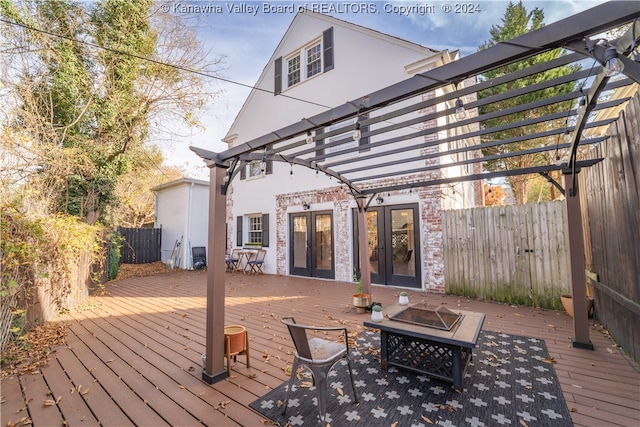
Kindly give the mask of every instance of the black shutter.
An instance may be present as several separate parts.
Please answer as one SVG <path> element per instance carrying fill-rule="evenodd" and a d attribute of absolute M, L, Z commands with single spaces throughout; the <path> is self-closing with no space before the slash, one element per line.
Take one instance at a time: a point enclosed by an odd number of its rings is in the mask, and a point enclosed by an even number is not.
<path fill-rule="evenodd" d="M 333 26 L 323 32 L 323 54 L 324 68 L 324 72 L 334 69 L 334 62 L 333 39 Z"/>
<path fill-rule="evenodd" d="M 236 239 L 236 246 L 242 247 L 243 243 L 243 216 L 237 216 L 237 220 Z"/>
<path fill-rule="evenodd" d="M 362 137 L 359 142 L 360 149 L 359 151 L 361 152 L 370 151 L 370 138 L 371 137 L 367 136 L 366 137 Z M 361 125 L 361 133 L 364 134 L 369 132 L 370 128 L 368 125 L 366 126 Z M 366 120 L 370 117 L 369 116 L 368 114 L 364 114 L 360 116 L 359 115 L 359 120 Z"/>
<path fill-rule="evenodd" d="M 272 174 L 273 172 L 273 160 L 267 160 L 266 163 L 266 169 L 265 174 Z M 265 150 L 268 151 L 271 149 L 271 145 L 269 145 L 265 147 Z"/>
<path fill-rule="evenodd" d="M 262 246 L 265 247 L 269 247 L 269 214 L 263 214 L 262 217 Z"/>
<path fill-rule="evenodd" d="M 324 128 L 320 128 L 316 130 L 315 134 L 316 142 L 315 140 L 316 148 L 316 156 L 321 156 L 324 154 L 324 150 L 322 149 L 322 145 L 324 145 L 324 141 L 321 137 L 324 132 Z"/>
<path fill-rule="evenodd" d="M 274 95 L 279 95 L 282 91 L 282 57 L 279 57 L 275 60 L 274 65 L 274 70 L 275 68 L 274 77 Z"/>

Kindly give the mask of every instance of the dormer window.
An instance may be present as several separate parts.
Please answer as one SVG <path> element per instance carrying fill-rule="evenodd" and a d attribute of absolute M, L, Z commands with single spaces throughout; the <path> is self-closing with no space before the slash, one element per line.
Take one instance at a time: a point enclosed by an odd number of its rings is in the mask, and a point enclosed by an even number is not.
<path fill-rule="evenodd" d="M 314 76 L 333 69 L 334 65 L 333 44 L 333 28 L 329 28 L 323 32 L 322 37 L 309 43 L 299 50 L 291 53 L 287 56 L 277 58 L 274 63 L 275 74 L 274 91 L 275 95 L 281 93 L 283 88 L 289 88 L 303 82 L 308 79 Z"/>

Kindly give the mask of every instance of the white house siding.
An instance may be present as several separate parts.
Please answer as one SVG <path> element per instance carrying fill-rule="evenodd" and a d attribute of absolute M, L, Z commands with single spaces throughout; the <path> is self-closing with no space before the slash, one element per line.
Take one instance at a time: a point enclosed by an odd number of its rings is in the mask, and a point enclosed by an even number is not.
<path fill-rule="evenodd" d="M 207 181 L 184 178 L 169 183 L 163 184 L 152 189 L 156 194 L 156 210 L 155 227 L 162 228 L 162 261 L 166 263 L 170 258 L 176 242 L 182 240 L 179 252 L 180 263 L 175 266 L 184 269 L 192 269 L 192 247 L 207 247 L 208 220 L 209 186 Z"/>
<path fill-rule="evenodd" d="M 427 48 L 322 15 L 307 12 L 297 15 L 257 82 L 257 86 L 270 92 L 274 90 L 274 60 L 302 47 L 321 36 L 324 30 L 333 27 L 335 69 L 320 74 L 287 89 L 284 82 L 282 96 L 255 90 L 250 94 L 225 139 L 231 146 L 243 143 L 300 120 L 407 78 L 414 73 L 421 72 L 450 60 L 449 52 L 437 53 Z M 335 280 L 351 281 L 354 266 L 352 218 L 351 209 L 356 206 L 351 194 L 334 180 L 303 167 L 274 162 L 272 174 L 244 179 L 234 178 L 227 196 L 228 248 L 236 247 L 236 217 L 269 213 L 270 223 L 270 235 L 264 272 L 274 274 L 289 274 L 289 214 L 303 211 L 302 204 L 308 203 L 313 211 L 328 210 L 333 213 L 333 232 Z M 415 203 L 419 205 L 420 220 L 421 282 L 424 289 L 444 291 L 440 212 L 446 199 L 438 187 L 415 191 L 404 191 L 385 195 L 385 204 Z M 466 202 L 463 194 L 456 196 L 453 192 L 448 204 L 463 206 Z M 307 100 L 323 106 L 293 100 L 286 96 Z M 424 150 L 439 150 L 437 145 Z"/>

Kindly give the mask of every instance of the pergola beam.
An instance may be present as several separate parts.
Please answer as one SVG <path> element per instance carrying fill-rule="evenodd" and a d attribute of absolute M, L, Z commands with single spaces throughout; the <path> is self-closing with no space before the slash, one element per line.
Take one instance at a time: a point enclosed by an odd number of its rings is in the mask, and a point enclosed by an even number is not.
<path fill-rule="evenodd" d="M 640 14 L 640 4 L 633 2 L 617 2 L 616 7 L 604 4 L 518 37 L 508 42 L 502 42 L 489 48 L 387 87 L 311 117 L 285 127 L 279 130 L 257 138 L 218 154 L 217 163 L 221 163 L 246 152 L 264 148 L 268 145 L 281 141 L 290 139 L 319 127 L 325 127 L 374 109 L 380 108 L 434 89 L 445 84 L 450 84 L 494 68 L 499 64 L 508 64 L 544 51 L 556 48 L 570 42 L 632 20 Z"/>

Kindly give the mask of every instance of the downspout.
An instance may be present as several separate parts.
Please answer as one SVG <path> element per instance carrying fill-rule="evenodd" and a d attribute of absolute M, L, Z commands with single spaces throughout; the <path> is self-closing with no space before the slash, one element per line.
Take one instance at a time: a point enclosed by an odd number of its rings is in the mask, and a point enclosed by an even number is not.
<path fill-rule="evenodd" d="M 193 262 L 191 250 L 191 240 L 192 218 L 193 211 L 192 207 L 193 199 L 193 190 L 195 185 L 196 184 L 192 182 L 189 188 L 188 199 L 187 214 L 186 221 L 187 219 L 186 230 L 186 244 L 183 250 L 186 252 L 185 257 L 186 269 L 191 270 L 193 269 Z"/>

